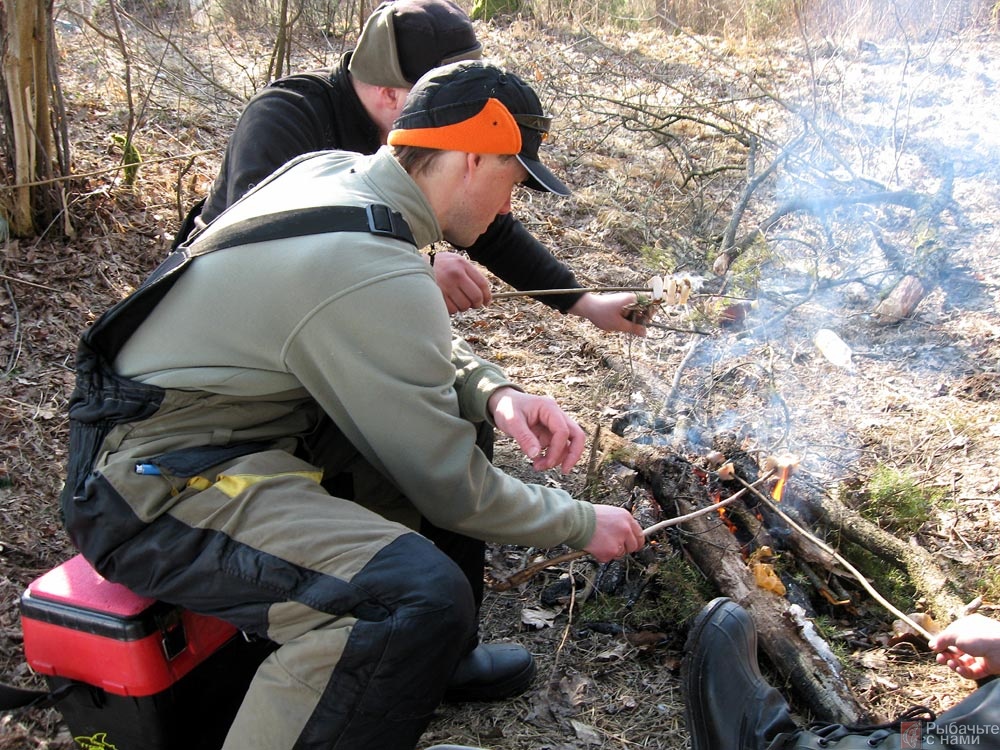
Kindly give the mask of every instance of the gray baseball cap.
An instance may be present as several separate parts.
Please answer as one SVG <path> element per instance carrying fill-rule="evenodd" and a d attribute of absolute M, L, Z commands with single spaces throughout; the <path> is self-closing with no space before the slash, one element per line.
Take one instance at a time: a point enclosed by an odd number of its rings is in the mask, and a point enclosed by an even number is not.
<path fill-rule="evenodd" d="M 390 0 L 379 5 L 367 19 L 349 63 L 349 71 L 356 79 L 372 85 L 409 88 L 429 70 L 456 61 L 481 59 L 482 48 L 469 17 L 459 6 L 449 0 Z"/>

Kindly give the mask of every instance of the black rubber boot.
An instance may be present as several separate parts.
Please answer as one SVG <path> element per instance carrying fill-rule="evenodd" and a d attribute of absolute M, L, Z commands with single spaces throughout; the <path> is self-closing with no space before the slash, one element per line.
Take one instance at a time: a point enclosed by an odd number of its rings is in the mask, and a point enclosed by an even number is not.
<path fill-rule="evenodd" d="M 507 699 L 523 693 L 530 685 L 536 670 L 533 656 L 522 645 L 511 643 L 482 643 L 461 659 L 448 684 L 444 698 L 447 702 L 492 701 Z"/>
<path fill-rule="evenodd" d="M 879 726 L 857 727 L 838 725 L 812 725 L 807 729 L 799 730 L 793 733 L 780 735 L 765 750 L 869 750 L 874 747 L 883 750 L 923 750 L 927 748 L 952 748 L 936 739 L 925 740 L 924 725 L 934 719 L 934 714 L 922 708 L 915 708 L 911 713 L 891 723 Z"/>
<path fill-rule="evenodd" d="M 693 750 L 764 750 L 778 734 L 795 732 L 797 727 L 782 696 L 763 679 L 758 667 L 756 631 L 747 612 L 731 599 L 716 598 L 704 607 L 692 624 L 685 649 L 686 655 L 682 664 L 682 688 L 685 699 L 685 716 Z"/>
<path fill-rule="evenodd" d="M 730 599 L 718 598 L 709 603 L 694 620 L 686 646 L 687 655 L 682 666 L 682 684 L 686 701 L 685 712 L 693 750 L 900 750 L 927 750 L 931 748 L 957 748 L 972 745 L 1000 749 L 1000 680 L 989 681 L 961 702 L 939 716 L 925 708 L 917 706 L 891 723 L 866 727 L 816 723 L 804 728 L 797 728 L 785 701 L 760 675 L 756 657 L 756 631 L 746 611 Z"/>

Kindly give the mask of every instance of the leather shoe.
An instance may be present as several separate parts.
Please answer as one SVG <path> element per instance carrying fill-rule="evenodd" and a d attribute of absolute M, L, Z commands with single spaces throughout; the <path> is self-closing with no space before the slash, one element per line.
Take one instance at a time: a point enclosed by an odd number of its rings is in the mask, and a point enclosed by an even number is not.
<path fill-rule="evenodd" d="M 506 699 L 523 693 L 529 686 L 536 670 L 533 656 L 521 645 L 510 643 L 481 644 L 460 660 L 448 684 L 444 697 L 446 702 L 492 701 Z"/>
<path fill-rule="evenodd" d="M 757 635 L 752 621 L 744 609 L 728 598 L 721 597 L 709 602 L 692 623 L 685 649 L 686 655 L 682 664 L 682 688 L 685 706 L 685 717 L 693 750 L 764 750 L 778 734 L 797 730 L 784 698 L 762 678 L 757 661 Z"/>

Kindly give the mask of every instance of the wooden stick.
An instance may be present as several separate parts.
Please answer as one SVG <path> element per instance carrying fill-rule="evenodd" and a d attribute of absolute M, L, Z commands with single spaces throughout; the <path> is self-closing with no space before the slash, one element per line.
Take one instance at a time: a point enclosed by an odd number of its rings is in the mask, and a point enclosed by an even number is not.
<path fill-rule="evenodd" d="M 643 292 L 652 294 L 652 289 L 645 287 L 591 287 L 589 288 L 571 288 L 551 289 L 529 290 L 523 291 L 501 292 L 495 293 L 491 295 L 493 299 L 503 299 L 527 296 L 542 296 L 566 294 L 583 293 L 620 292 Z"/>
<path fill-rule="evenodd" d="M 586 550 L 576 550 L 553 558 L 541 561 L 516 572 L 506 579 L 492 584 L 490 588 L 496 591 L 507 591 L 514 587 L 525 583 L 538 573 L 545 569 L 578 559 L 589 554 Z M 687 514 L 662 521 L 652 525 L 643 530 L 643 535 L 647 538 L 661 530 L 684 522 L 727 506 L 731 504 L 747 492 L 749 485 L 727 498 L 712 505 Z M 768 472 L 756 481 L 765 481 L 772 473 Z"/>

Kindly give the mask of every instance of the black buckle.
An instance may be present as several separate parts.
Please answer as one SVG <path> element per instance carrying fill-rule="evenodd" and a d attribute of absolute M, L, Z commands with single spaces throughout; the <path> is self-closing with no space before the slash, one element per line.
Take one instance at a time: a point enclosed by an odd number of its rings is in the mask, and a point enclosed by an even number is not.
<path fill-rule="evenodd" d="M 396 223 L 396 213 L 391 211 L 385 204 L 370 204 L 366 207 L 366 211 L 370 232 L 377 235 L 398 236 L 398 231 Z"/>
<path fill-rule="evenodd" d="M 171 661 L 184 652 L 188 644 L 181 611 L 179 608 L 174 608 L 158 619 L 158 624 L 161 636 L 161 645 L 166 661 Z"/>

